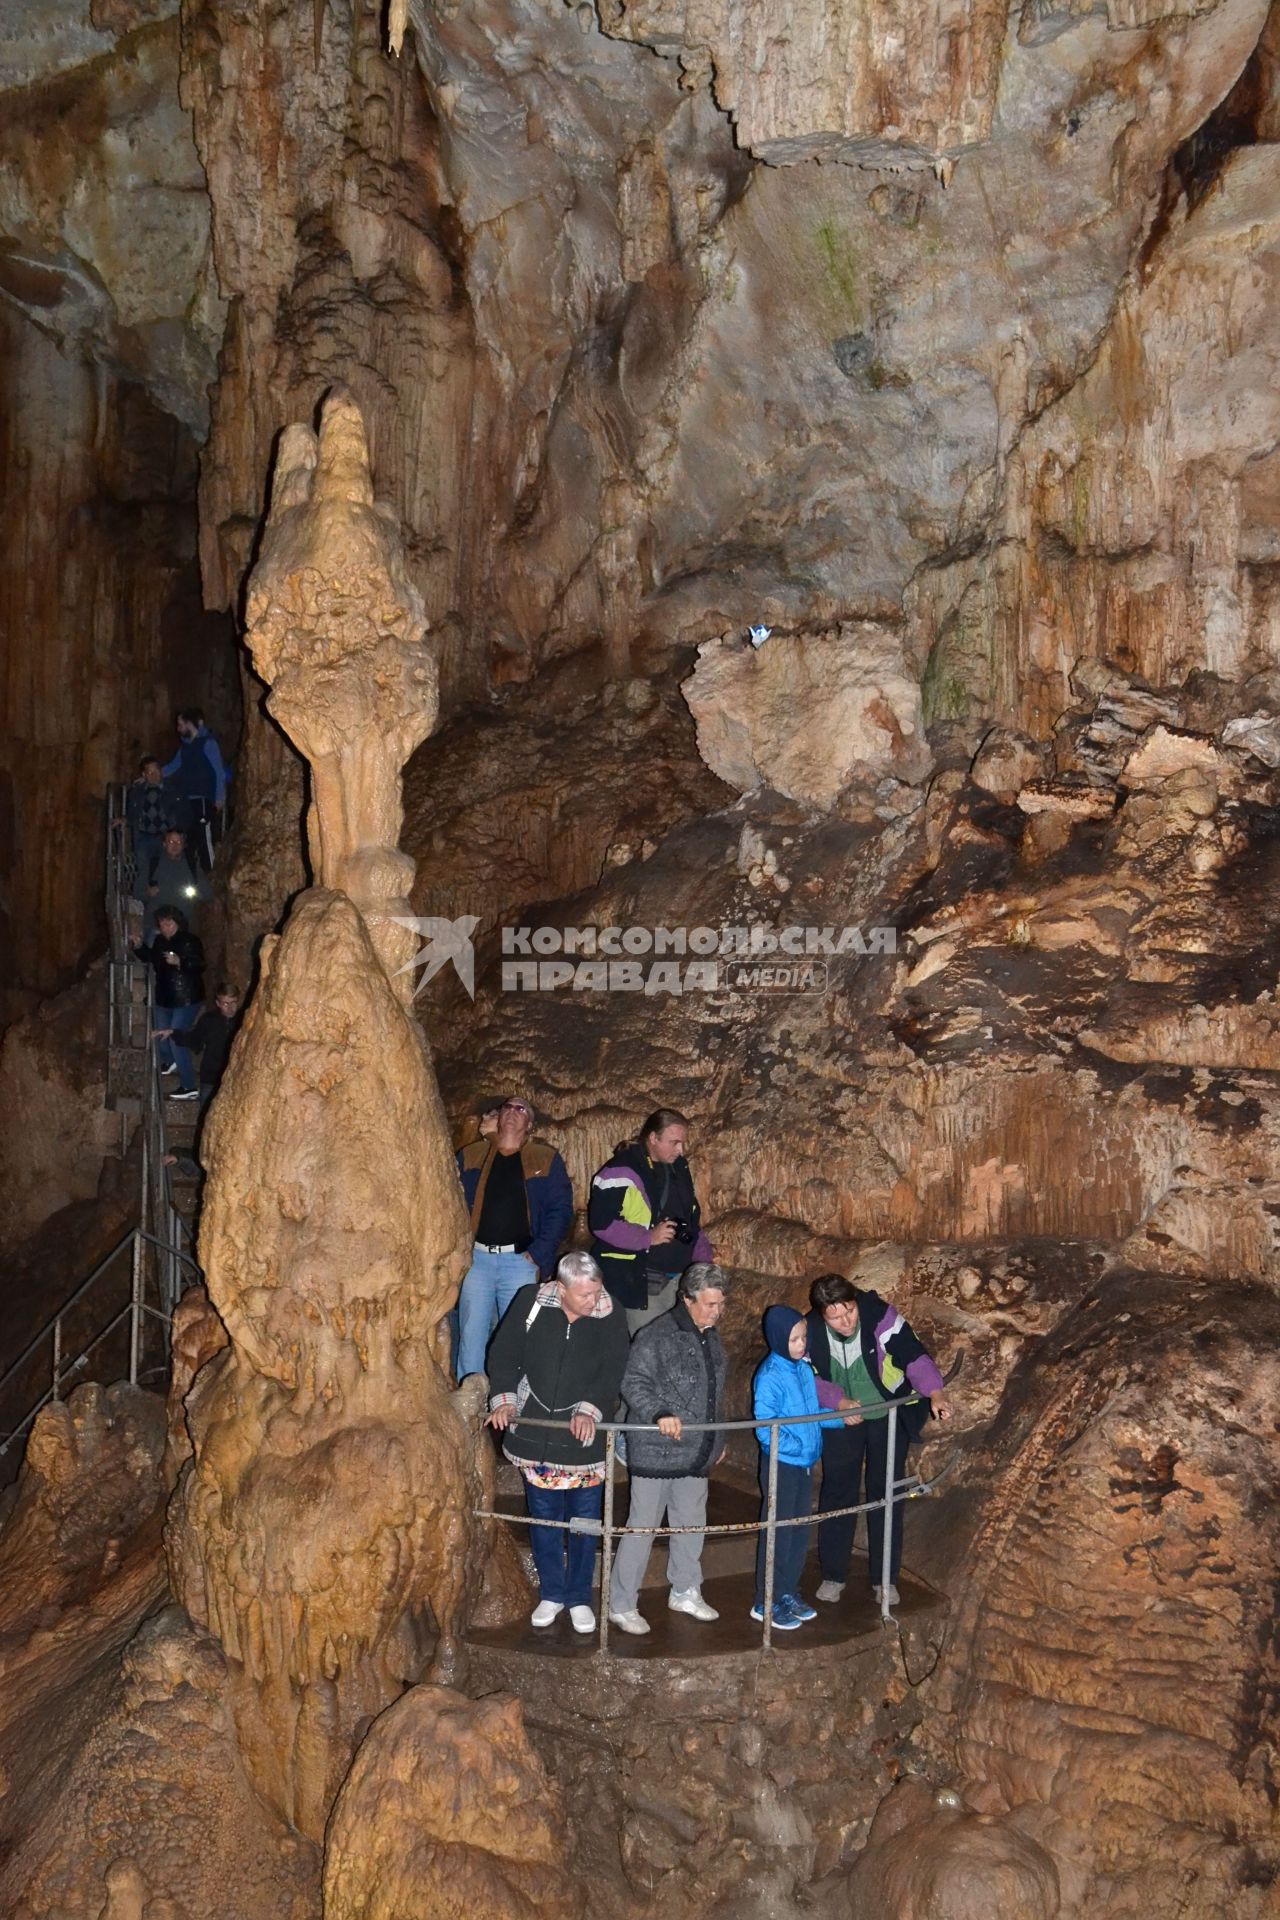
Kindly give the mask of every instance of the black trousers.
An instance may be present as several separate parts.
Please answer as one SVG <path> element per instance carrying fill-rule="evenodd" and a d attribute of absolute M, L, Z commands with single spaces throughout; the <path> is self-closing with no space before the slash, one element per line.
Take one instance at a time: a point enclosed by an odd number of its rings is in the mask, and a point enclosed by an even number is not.
<path fill-rule="evenodd" d="M 857 1516 L 851 1515 L 824 1521 L 820 1516 L 826 1511 L 885 1497 L 889 1421 L 886 1417 L 823 1432 L 822 1473 L 818 1507 L 819 1515 L 818 1540 L 820 1569 L 823 1580 L 847 1581 Z M 881 1584 L 885 1517 L 882 1508 L 867 1512 L 870 1584 Z M 896 1584 L 901 1561 L 902 1511 L 900 1504 L 892 1509 L 890 1580 Z M 893 1479 L 902 1479 L 910 1437 L 903 1416 L 898 1416 Z M 865 1478 L 865 1496 L 860 1490 Z"/>
<path fill-rule="evenodd" d="M 182 801 L 183 829 L 187 836 L 188 849 L 205 873 L 211 873 L 215 846 L 221 832 L 221 816 L 213 801 L 188 795 Z"/>

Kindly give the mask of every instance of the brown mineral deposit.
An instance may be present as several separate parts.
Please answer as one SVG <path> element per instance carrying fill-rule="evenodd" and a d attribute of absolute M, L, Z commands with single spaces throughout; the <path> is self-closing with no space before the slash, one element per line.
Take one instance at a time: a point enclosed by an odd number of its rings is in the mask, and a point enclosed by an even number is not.
<path fill-rule="evenodd" d="M 884 1802 L 873 1823 L 869 1844 L 857 1863 L 849 1883 L 855 1901 L 849 1911 L 860 1920 L 998 1920 L 1054 1920 L 1060 1910 L 1058 1873 L 1050 1856 L 1010 1822 L 973 1812 L 953 1790 L 931 1791 L 924 1779 L 912 1778 L 903 1782 Z"/>
<path fill-rule="evenodd" d="M 314 764 L 310 841 L 318 885 L 296 903 L 282 935 L 264 948 L 262 974 L 204 1136 L 208 1177 L 199 1248 L 209 1293 L 231 1341 L 199 1374 L 185 1406 L 194 1455 L 175 1497 L 168 1540 L 173 1582 L 191 1617 L 215 1636 L 228 1658 L 233 1708 L 246 1767 L 261 1795 L 307 1837 L 318 1839 L 363 1727 L 428 1667 L 441 1679 L 457 1671 L 460 1633 L 479 1577 L 470 1512 L 487 1502 L 470 1404 L 451 1395 L 437 1358 L 438 1331 L 465 1267 L 466 1227 L 446 1121 L 424 1041 L 388 974 L 402 954 L 402 935 L 386 919 L 412 881 L 412 862 L 398 852 L 401 759 L 432 725 L 435 681 L 391 520 L 374 509 L 362 424 L 356 408 L 340 394 L 325 403 L 318 442 L 305 428 L 285 434 L 264 545 L 249 597 L 250 643 L 258 667 L 273 681 L 272 708 Z"/>
<path fill-rule="evenodd" d="M 499 1694 L 474 1703 L 442 1687 L 415 1687 L 380 1717 L 365 1740 L 337 1799 L 329 1829 L 324 1882 L 325 1920 L 432 1920 L 445 1913 L 487 1915 L 492 1920 L 578 1920 L 585 1908 L 583 1888 L 569 1871 L 567 1826 L 560 1797 L 528 1743 L 519 1701 Z"/>
<path fill-rule="evenodd" d="M 414 950 L 414 935 L 394 918 L 407 915 L 415 863 L 398 849 L 403 816 L 401 781 L 403 764 L 434 726 L 438 705 L 436 663 L 424 640 L 425 618 L 420 596 L 408 577 L 394 513 L 376 503 L 360 409 L 337 388 L 324 402 L 318 438 L 306 425 L 291 425 L 281 437 L 263 551 L 250 579 L 246 634 L 256 670 L 271 686 L 267 707 L 312 766 L 307 846 L 316 883 L 345 892 L 365 915 L 375 947 L 393 976 Z M 400 991 L 408 999 L 412 981 L 404 976 Z"/>

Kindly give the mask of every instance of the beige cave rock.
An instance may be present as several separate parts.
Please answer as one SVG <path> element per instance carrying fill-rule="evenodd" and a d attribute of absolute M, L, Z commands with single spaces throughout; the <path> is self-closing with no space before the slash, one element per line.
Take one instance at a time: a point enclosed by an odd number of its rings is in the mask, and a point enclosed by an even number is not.
<path fill-rule="evenodd" d="M 775 634 L 758 648 L 727 638 L 706 643 L 683 690 L 696 723 L 699 752 L 712 771 L 743 794 L 765 785 L 802 804 L 828 812 L 851 785 L 873 786 L 886 777 L 908 782 L 923 780 L 933 761 L 924 734 L 920 689 L 903 660 L 900 644 L 889 631 L 871 622 L 856 622 L 822 633 Z"/>

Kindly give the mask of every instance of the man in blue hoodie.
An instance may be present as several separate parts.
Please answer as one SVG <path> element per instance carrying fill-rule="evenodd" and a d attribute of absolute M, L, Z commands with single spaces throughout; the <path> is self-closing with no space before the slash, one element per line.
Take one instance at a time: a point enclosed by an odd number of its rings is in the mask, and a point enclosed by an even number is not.
<path fill-rule="evenodd" d="M 220 837 L 226 798 L 227 772 L 218 743 L 205 725 L 203 712 L 199 708 L 180 709 L 175 719 L 179 742 L 177 754 L 162 768 L 167 787 L 183 808 L 188 844 L 205 871 L 211 871 L 214 841 Z"/>
<path fill-rule="evenodd" d="M 822 1410 L 815 1371 L 807 1357 L 808 1326 L 802 1314 L 782 1304 L 767 1308 L 763 1325 L 769 1351 L 753 1377 L 753 1412 L 757 1420 L 817 1414 Z M 829 1419 L 777 1428 L 776 1518 L 779 1522 L 802 1518 L 811 1512 L 813 1467 L 822 1454 L 822 1428 L 843 1425 L 838 1413 Z M 776 1529 L 772 1626 L 789 1631 L 816 1617 L 816 1612 L 797 1593 L 807 1554 L 809 1527 L 798 1525 Z M 772 1431 L 766 1424 L 755 1428 L 761 1452 L 762 1521 L 767 1517 Z M 755 1601 L 750 1617 L 764 1621 L 765 1595 L 766 1531 L 758 1534 Z"/>

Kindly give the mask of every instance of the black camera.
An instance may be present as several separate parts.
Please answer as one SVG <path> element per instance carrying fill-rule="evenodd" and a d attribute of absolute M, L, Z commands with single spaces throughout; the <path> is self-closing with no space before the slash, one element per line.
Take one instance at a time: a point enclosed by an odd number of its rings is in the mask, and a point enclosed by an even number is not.
<path fill-rule="evenodd" d="M 684 1219 L 673 1218 L 674 1238 L 681 1243 L 690 1245 L 696 1240 L 696 1232 L 691 1223 Z"/>

